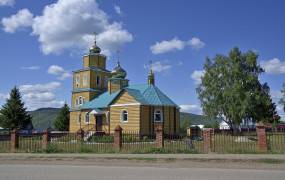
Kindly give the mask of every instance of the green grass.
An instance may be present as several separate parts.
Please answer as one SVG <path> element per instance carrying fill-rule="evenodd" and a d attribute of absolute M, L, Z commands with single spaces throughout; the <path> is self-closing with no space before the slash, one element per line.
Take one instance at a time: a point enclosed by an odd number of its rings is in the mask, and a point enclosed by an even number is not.
<path fill-rule="evenodd" d="M 259 162 L 267 164 L 284 164 L 285 162 L 284 160 L 274 159 L 260 159 Z"/>

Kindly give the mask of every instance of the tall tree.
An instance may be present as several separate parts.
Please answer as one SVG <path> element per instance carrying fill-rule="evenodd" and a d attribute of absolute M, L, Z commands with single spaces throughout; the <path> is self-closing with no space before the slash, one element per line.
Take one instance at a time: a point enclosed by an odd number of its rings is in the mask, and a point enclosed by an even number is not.
<path fill-rule="evenodd" d="M 69 127 L 70 114 L 68 105 L 65 103 L 63 107 L 60 110 L 54 123 L 54 125 L 56 129 L 57 130 L 62 131 L 66 131 L 70 128 Z"/>
<path fill-rule="evenodd" d="M 281 119 L 277 112 L 276 108 L 276 104 L 273 102 L 270 93 L 270 89 L 266 82 L 265 84 L 258 84 L 257 88 L 256 89 L 254 99 L 252 99 L 252 101 L 251 105 L 249 109 L 250 111 L 248 117 L 254 120 L 258 120 L 260 121 L 267 122 L 275 124 L 279 123 L 280 119 Z"/>
<path fill-rule="evenodd" d="M 21 129 L 27 128 L 25 127 L 32 125 L 31 118 L 31 117 L 26 110 L 25 106 L 24 108 L 24 103 L 22 102 L 21 95 L 18 88 L 16 87 L 15 87 L 11 90 L 10 95 L 10 96 L 7 100 L 6 105 L 5 103 L 0 111 L 0 126 L 4 128 L 12 129 L 16 128 Z"/>
<path fill-rule="evenodd" d="M 271 96 L 264 91 L 265 86 L 259 82 L 258 76 L 264 71 L 257 63 L 258 54 L 250 51 L 243 53 L 237 48 L 233 48 L 230 52 L 228 56 L 222 55 L 216 55 L 212 60 L 207 57 L 204 67 L 205 74 L 202 78 L 202 83 L 198 86 L 197 91 L 204 113 L 213 118 L 220 117 L 236 132 L 239 126 L 243 120 L 251 119 L 255 121 L 266 120 L 254 112 L 258 107 L 258 102 L 262 102 L 261 105 L 265 106 L 265 101 L 261 100 L 266 96 Z M 264 111 L 269 111 L 267 107 Z"/>

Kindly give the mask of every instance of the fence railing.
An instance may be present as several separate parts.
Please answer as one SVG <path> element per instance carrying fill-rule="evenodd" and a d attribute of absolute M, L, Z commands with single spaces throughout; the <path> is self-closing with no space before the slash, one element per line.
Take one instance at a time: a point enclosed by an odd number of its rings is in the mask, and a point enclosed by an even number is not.
<path fill-rule="evenodd" d="M 113 134 L 105 134 L 101 132 L 85 133 L 81 131 L 77 133 L 63 132 L 51 132 L 47 131 L 40 133 L 20 133 L 16 131 L 6 132 L 0 133 L 0 152 L 36 152 L 59 153 L 112 153 L 116 152 L 127 153 L 210 153 L 285 153 L 285 130 L 275 129 L 266 130 L 264 127 L 257 127 L 256 131 L 242 131 L 241 133 L 235 134 L 228 131 L 224 131 L 209 129 L 204 129 L 200 136 L 191 136 L 175 134 L 164 134 L 162 128 L 158 128 L 153 135 L 143 135 L 136 131 L 125 131 L 117 127 Z"/>

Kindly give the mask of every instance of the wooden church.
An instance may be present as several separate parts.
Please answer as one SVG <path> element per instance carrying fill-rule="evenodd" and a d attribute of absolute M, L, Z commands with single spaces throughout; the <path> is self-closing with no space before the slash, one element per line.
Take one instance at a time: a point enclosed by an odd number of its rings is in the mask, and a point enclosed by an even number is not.
<path fill-rule="evenodd" d="M 124 131 L 136 131 L 143 135 L 148 135 L 153 134 L 157 125 L 162 125 L 165 134 L 179 134 L 179 122 L 180 114 L 179 107 L 156 86 L 154 74 L 151 68 L 148 76 L 147 83 L 138 85 L 131 85 L 126 77 L 127 73 L 118 62 L 115 68 L 111 71 L 107 70 L 106 65 L 106 56 L 101 54 L 101 50 L 96 44 L 96 39 L 94 45 L 89 49 L 89 53 L 83 56 L 83 68 L 73 72 L 72 108 L 70 114 L 70 132 L 76 132 L 81 129 L 87 132 L 95 132 L 112 133 L 117 125 L 120 125 Z"/>

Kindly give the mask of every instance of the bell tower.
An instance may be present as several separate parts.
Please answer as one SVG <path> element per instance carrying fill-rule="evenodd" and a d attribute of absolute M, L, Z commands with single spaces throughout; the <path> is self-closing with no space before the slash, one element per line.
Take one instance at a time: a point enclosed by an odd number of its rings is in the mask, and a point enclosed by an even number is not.
<path fill-rule="evenodd" d="M 83 68 L 73 72 L 73 79 L 72 102 L 72 108 L 76 108 L 80 106 L 84 103 L 90 101 L 99 95 L 104 91 L 107 90 L 108 83 L 108 79 L 111 74 L 106 68 L 106 55 L 101 54 L 101 50 L 99 46 L 97 46 L 96 38 L 96 34 L 94 33 L 95 38 L 94 39 L 94 44 L 89 48 L 89 52 L 83 56 Z"/>
<path fill-rule="evenodd" d="M 150 70 L 148 76 L 148 85 L 155 85 L 155 79 L 154 74 L 152 68 L 152 61 L 150 61 Z"/>

